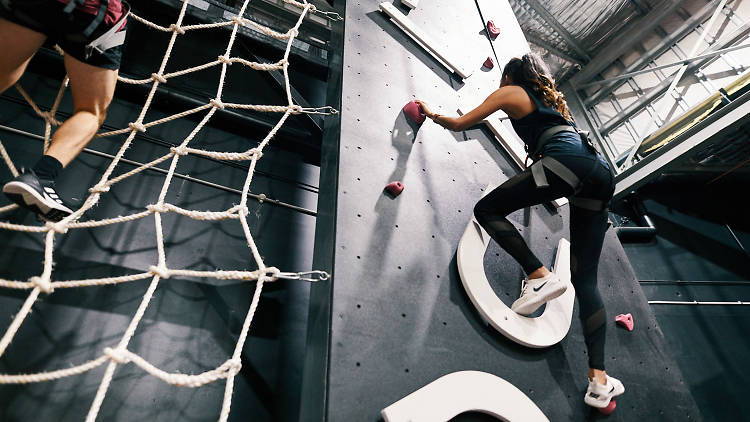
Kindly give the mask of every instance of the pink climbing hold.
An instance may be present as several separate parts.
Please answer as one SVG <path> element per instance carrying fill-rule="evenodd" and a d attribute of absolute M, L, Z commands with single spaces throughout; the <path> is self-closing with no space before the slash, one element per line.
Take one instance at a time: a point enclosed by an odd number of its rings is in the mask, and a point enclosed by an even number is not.
<path fill-rule="evenodd" d="M 483 65 L 489 69 L 491 69 L 494 67 L 494 63 L 491 57 L 488 57 L 483 64 Z"/>
<path fill-rule="evenodd" d="M 426 118 L 426 114 L 422 110 L 420 105 L 414 100 L 412 100 L 404 106 L 403 110 L 406 116 L 413 121 L 418 124 L 422 124 Z"/>
<path fill-rule="evenodd" d="M 596 409 L 601 413 L 605 415 L 609 415 L 615 411 L 616 405 L 614 398 L 613 397 L 607 407 L 601 408 Z"/>
<path fill-rule="evenodd" d="M 633 331 L 634 327 L 634 323 L 632 315 L 629 313 L 627 314 L 622 314 L 618 315 L 615 319 L 616 323 L 624 327 L 629 331 Z"/>
<path fill-rule="evenodd" d="M 388 193 L 395 197 L 399 195 L 403 190 L 404 189 L 404 185 L 399 181 L 395 181 L 390 183 L 385 188 Z"/>
<path fill-rule="evenodd" d="M 494 22 L 491 20 L 487 22 L 487 31 L 493 41 L 500 33 L 500 29 L 495 26 Z"/>

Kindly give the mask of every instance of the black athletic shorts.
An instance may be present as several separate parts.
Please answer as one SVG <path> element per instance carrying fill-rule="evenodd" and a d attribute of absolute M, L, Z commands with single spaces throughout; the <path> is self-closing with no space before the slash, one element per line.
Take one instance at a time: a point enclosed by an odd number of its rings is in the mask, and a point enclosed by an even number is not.
<path fill-rule="evenodd" d="M 64 13 L 65 4 L 56 0 L 0 0 L 0 17 L 35 31 L 45 34 L 48 38 L 47 42 L 51 45 L 57 44 L 68 54 L 84 63 L 101 68 L 112 69 L 119 69 L 122 55 L 122 45 L 110 48 L 102 53 L 95 51 L 87 58 L 85 46 L 112 28 L 103 21 L 90 37 L 84 37 L 83 32 L 94 19 L 94 15 L 87 13 L 76 8 L 70 13 Z M 119 31 L 125 31 L 124 27 Z"/>

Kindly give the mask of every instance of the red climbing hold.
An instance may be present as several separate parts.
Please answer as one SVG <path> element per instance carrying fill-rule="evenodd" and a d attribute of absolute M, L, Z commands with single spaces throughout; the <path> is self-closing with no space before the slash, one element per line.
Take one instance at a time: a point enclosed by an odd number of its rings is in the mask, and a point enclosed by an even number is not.
<path fill-rule="evenodd" d="M 500 29 L 495 26 L 494 22 L 491 20 L 487 22 L 487 31 L 493 41 L 500 33 Z"/>
<path fill-rule="evenodd" d="M 488 57 L 483 64 L 483 65 L 489 69 L 491 69 L 494 67 L 494 63 L 491 57 Z"/>
<path fill-rule="evenodd" d="M 616 323 L 624 327 L 629 331 L 633 331 L 634 327 L 634 323 L 632 315 L 629 313 L 627 314 L 623 314 L 617 315 L 615 319 Z"/>
<path fill-rule="evenodd" d="M 616 407 L 616 403 L 614 399 L 611 399 L 610 402 L 606 407 L 597 409 L 599 412 L 605 415 L 609 415 L 614 412 L 614 411 Z"/>
<path fill-rule="evenodd" d="M 404 106 L 403 110 L 406 116 L 416 123 L 421 124 L 426 120 L 426 114 L 422 110 L 420 105 L 416 101 L 412 100 Z"/>
<path fill-rule="evenodd" d="M 399 195 L 403 190 L 404 189 L 404 185 L 399 181 L 395 181 L 390 183 L 386 186 L 385 190 L 393 196 L 395 197 Z"/>

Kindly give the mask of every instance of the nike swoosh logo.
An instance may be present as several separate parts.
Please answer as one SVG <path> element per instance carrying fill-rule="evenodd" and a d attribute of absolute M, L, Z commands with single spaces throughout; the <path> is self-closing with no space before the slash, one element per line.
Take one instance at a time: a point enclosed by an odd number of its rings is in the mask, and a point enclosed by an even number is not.
<path fill-rule="evenodd" d="M 533 288 L 533 291 L 536 292 L 537 292 L 547 284 L 549 282 L 546 282 L 544 283 L 538 287 Z"/>

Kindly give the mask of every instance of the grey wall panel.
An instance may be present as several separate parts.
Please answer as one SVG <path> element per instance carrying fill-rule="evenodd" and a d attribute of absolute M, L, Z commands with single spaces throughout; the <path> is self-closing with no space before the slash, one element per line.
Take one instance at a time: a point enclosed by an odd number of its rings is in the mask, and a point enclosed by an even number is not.
<path fill-rule="evenodd" d="M 543 350 L 529 350 L 509 341 L 482 322 L 462 288 L 454 261 L 457 243 L 472 215 L 473 207 L 489 183 L 498 184 L 514 174 L 511 160 L 493 142 L 488 131 L 476 129 L 453 134 L 427 121 L 420 127 L 410 124 L 399 109 L 414 96 L 427 101 L 440 113 L 454 115 L 459 102 L 478 104 L 496 87 L 499 69 L 482 74 L 481 62 L 492 53 L 487 41 L 481 42 L 482 21 L 473 2 L 433 2 L 422 4 L 408 15 L 434 37 L 467 56 L 481 57 L 471 77 L 461 84 L 377 11 L 378 1 L 360 1 L 347 7 L 341 159 L 331 345 L 329 421 L 376 421 L 380 410 L 444 374 L 461 370 L 481 370 L 505 378 L 526 393 L 553 420 L 583 420 L 591 411 L 583 402 L 587 365 L 582 333 L 576 316 L 569 335 L 557 346 Z M 663 420 L 700 419 L 694 402 L 680 381 L 680 376 L 616 237 L 609 231 L 600 268 L 601 288 L 609 311 L 607 361 L 610 372 L 631 386 L 611 420 L 646 420 L 661 411 Z M 550 265 L 558 238 L 567 236 L 567 206 L 557 211 L 543 205 L 515 212 L 509 217 L 545 264 Z M 508 306 L 519 295 L 522 273 L 519 266 L 493 242 L 486 253 L 485 268 L 496 292 Z M 614 327 L 613 316 L 621 312 L 633 312 L 638 329 L 632 334 Z M 405 183 L 404 192 L 394 200 L 383 193 L 384 185 L 396 179 Z M 483 14 L 505 28 L 517 24 L 513 15 L 496 15 L 483 9 Z M 502 35 L 494 44 L 499 56 L 505 57 Z M 488 83 L 484 91 L 471 79 Z"/>

